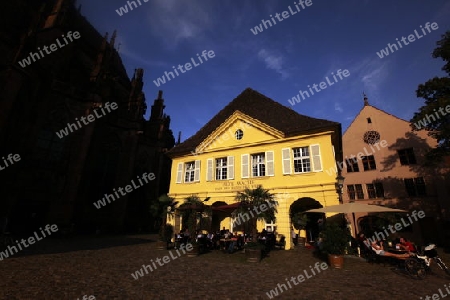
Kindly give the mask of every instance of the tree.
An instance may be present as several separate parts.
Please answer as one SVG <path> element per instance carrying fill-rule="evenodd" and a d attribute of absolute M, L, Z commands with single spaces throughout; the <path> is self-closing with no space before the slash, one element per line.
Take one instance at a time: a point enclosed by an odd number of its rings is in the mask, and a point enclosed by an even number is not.
<path fill-rule="evenodd" d="M 196 234 L 197 229 L 204 229 L 202 228 L 197 228 L 197 220 L 200 219 L 200 226 L 203 218 L 202 216 L 205 211 L 209 216 L 211 213 L 211 208 L 204 204 L 205 200 L 203 201 L 197 196 L 193 195 L 185 198 L 185 202 L 178 207 L 178 211 L 179 211 L 182 218 L 182 230 L 188 228 L 191 237 L 195 237 L 195 232 Z"/>
<path fill-rule="evenodd" d="M 438 146 L 427 154 L 427 158 L 429 162 L 437 162 L 442 156 L 450 154 L 450 115 L 446 110 L 447 105 L 450 105 L 450 79 L 447 75 L 446 77 L 435 77 L 429 80 L 425 83 L 419 85 L 416 91 L 417 97 L 425 99 L 425 104 L 416 112 L 411 120 L 411 127 L 413 131 L 424 130 L 428 131 L 428 135 L 437 140 Z M 450 75 L 450 31 L 447 31 L 437 43 L 438 47 L 432 53 L 432 58 L 440 58 L 444 60 L 445 64 L 441 69 Z"/>
<path fill-rule="evenodd" d="M 174 201 L 174 198 L 170 197 L 166 194 L 164 194 L 159 197 L 157 202 L 153 202 L 150 206 L 150 211 L 151 215 L 155 218 L 155 223 L 157 224 L 155 228 L 160 228 L 161 231 L 161 229 L 166 223 L 167 214 L 169 213 L 173 213 L 174 209 L 174 208 L 178 202 Z"/>
<path fill-rule="evenodd" d="M 236 216 L 241 216 L 245 215 L 251 217 L 248 221 L 250 229 L 249 231 L 252 232 L 253 237 L 256 237 L 257 231 L 257 220 L 264 220 L 267 222 L 275 221 L 276 218 L 275 215 L 277 212 L 277 202 L 273 199 L 275 199 L 274 195 L 260 185 L 259 185 L 254 189 L 250 189 L 246 188 L 243 192 L 238 192 L 236 196 L 236 200 L 240 202 L 240 206 L 235 212 Z M 268 209 L 263 211 L 263 207 Z"/>

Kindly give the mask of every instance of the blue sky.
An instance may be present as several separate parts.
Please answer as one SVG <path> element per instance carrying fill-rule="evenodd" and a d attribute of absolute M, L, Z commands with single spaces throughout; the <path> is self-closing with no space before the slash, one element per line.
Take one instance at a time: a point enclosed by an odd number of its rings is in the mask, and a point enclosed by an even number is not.
<path fill-rule="evenodd" d="M 219 111 L 246 88 L 250 87 L 304 115 L 340 122 L 344 132 L 363 105 L 363 91 L 367 94 L 370 104 L 408 121 L 423 103 L 415 94 L 418 85 L 435 76 L 444 76 L 442 59 L 432 59 L 431 54 L 442 34 L 450 28 L 450 2 L 446 0 L 423 1 L 413 0 L 380 1 L 362 0 L 322 1 L 311 0 L 313 4 L 297 11 L 293 1 L 265 0 L 244 0 L 240 1 L 224 0 L 150 0 L 120 16 L 115 11 L 121 7 L 127 5 L 127 1 L 119 0 L 103 1 L 81 0 L 82 14 L 103 34 L 117 29 L 121 55 L 129 76 L 133 74 L 135 68 L 144 68 L 144 89 L 149 107 L 146 118 L 159 89 L 163 90 L 167 113 L 172 119 L 171 127 L 175 136 L 181 131 L 183 141 L 195 133 Z M 172 66 L 183 65 L 194 59 L 198 64 L 197 54 L 204 50 L 213 50 L 216 56 L 158 87 L 152 82 L 168 71 L 173 71 Z M 351 75 L 292 106 L 288 101 L 302 90 L 324 81 L 327 75 L 332 82 L 332 73 L 339 69 L 347 69 Z M 422 37 L 381 59 L 375 53 L 402 38 L 414 33 L 415 29 Z M 288 10 L 290 17 L 255 35 L 250 30 L 276 14 Z M 436 22 L 439 28 L 424 36 L 420 28 L 428 22 Z M 296 14 L 289 13 L 289 5 Z"/>

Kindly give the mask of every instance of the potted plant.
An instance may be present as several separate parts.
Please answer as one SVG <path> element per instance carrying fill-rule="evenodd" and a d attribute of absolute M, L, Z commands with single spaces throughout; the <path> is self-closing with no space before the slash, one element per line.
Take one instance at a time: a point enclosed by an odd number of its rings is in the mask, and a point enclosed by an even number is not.
<path fill-rule="evenodd" d="M 306 228 L 307 224 L 309 221 L 309 219 L 306 213 L 302 212 L 299 212 L 292 215 L 291 216 L 292 222 L 295 228 L 299 230 L 298 245 L 301 247 L 305 246 L 306 240 Z"/>
<path fill-rule="evenodd" d="M 159 251 L 160 250 L 168 249 L 174 232 L 173 227 L 171 224 L 166 224 L 162 226 L 161 226 L 159 234 L 159 240 L 157 246 Z"/>
<path fill-rule="evenodd" d="M 187 252 L 187 256 L 190 257 L 195 257 L 199 255 L 200 253 L 200 246 L 196 239 L 193 239 L 189 242 L 192 246 L 192 250 Z"/>
<path fill-rule="evenodd" d="M 246 223 L 248 229 L 250 234 L 255 238 L 257 235 L 257 221 L 264 221 L 268 223 L 276 220 L 277 206 L 278 204 L 273 194 L 269 192 L 269 190 L 264 189 L 262 185 L 258 185 L 256 188 L 252 189 L 247 188 L 241 192 L 237 192 L 235 199 L 240 203 L 239 207 L 233 212 L 237 215 L 249 215 L 250 219 Z M 262 210 L 257 214 L 253 214 L 253 212 L 251 216 L 248 214 L 249 210 L 255 207 L 261 207 L 264 205 L 265 209 L 263 212 Z"/>
<path fill-rule="evenodd" d="M 244 247 L 247 262 L 260 262 L 260 261 L 262 257 L 262 251 L 264 247 L 265 246 L 258 242 L 247 242 Z"/>
<path fill-rule="evenodd" d="M 163 250 L 168 247 L 173 235 L 174 229 L 172 225 L 166 224 L 168 215 L 172 215 L 174 211 L 174 208 L 177 203 L 174 198 L 170 197 L 166 194 L 162 195 L 155 201 L 150 205 L 150 211 L 151 215 L 155 218 L 155 222 L 159 224 L 159 239 L 157 243 L 157 247 L 159 250 Z M 170 229 L 166 226 L 166 225 L 170 225 Z"/>
<path fill-rule="evenodd" d="M 328 255 L 328 260 L 330 265 L 335 268 L 342 268 L 344 263 L 344 259 L 343 255 L 348 251 L 350 247 L 351 235 L 348 228 L 343 228 L 336 223 L 328 222 L 321 233 L 321 238 L 322 240 L 320 246 L 324 252 Z"/>

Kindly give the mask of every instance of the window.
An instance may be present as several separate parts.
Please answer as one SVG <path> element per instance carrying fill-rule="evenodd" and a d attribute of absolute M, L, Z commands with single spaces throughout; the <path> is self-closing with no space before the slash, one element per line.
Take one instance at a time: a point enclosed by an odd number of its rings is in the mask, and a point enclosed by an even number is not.
<path fill-rule="evenodd" d="M 369 155 L 371 156 L 363 156 L 362 158 L 363 168 L 364 166 L 364 171 L 373 170 L 377 169 L 376 168 L 376 165 L 375 160 L 373 155 Z"/>
<path fill-rule="evenodd" d="M 353 185 L 347 185 L 347 189 L 350 201 L 351 200 L 360 199 L 364 199 L 364 193 L 362 188 L 362 184 L 357 184 Z"/>
<path fill-rule="evenodd" d="M 265 228 L 267 232 L 276 232 L 277 227 L 276 224 L 276 222 L 275 224 L 272 220 L 270 223 L 265 222 Z"/>
<path fill-rule="evenodd" d="M 293 151 L 294 167 L 294 171 L 295 173 L 299 173 L 310 172 L 311 170 L 311 164 L 310 160 L 309 147 L 302 147 L 298 148 L 294 148 Z"/>
<path fill-rule="evenodd" d="M 375 188 L 374 184 L 367 184 L 366 187 L 367 185 L 367 190 L 369 199 L 373 199 L 377 197 L 376 196 Z"/>
<path fill-rule="evenodd" d="M 189 162 L 185 164 L 185 182 L 194 182 L 195 168 L 195 163 L 193 162 Z"/>
<path fill-rule="evenodd" d="M 355 200 L 355 190 L 354 185 L 348 185 L 347 188 L 348 195 L 350 200 Z"/>
<path fill-rule="evenodd" d="M 282 170 L 284 175 L 291 174 L 299 174 L 309 172 L 319 172 L 323 171 L 321 158 L 320 145 L 318 144 L 312 144 L 314 145 L 292 148 L 282 148 Z"/>
<path fill-rule="evenodd" d="M 414 153 L 413 148 L 408 148 L 406 149 L 398 150 L 398 153 L 400 160 L 401 165 L 405 165 L 416 164 L 416 161 Z"/>
<path fill-rule="evenodd" d="M 226 156 L 228 157 L 215 158 L 217 159 L 211 158 L 206 159 L 206 181 L 221 180 L 227 180 L 234 179 L 234 156 Z"/>
<path fill-rule="evenodd" d="M 379 132 L 375 131 L 366 131 L 363 137 L 363 141 L 368 144 L 372 145 L 379 142 L 380 140 L 380 136 Z"/>
<path fill-rule="evenodd" d="M 367 121 L 369 124 L 372 123 L 370 116 L 368 119 L 367 117 Z"/>
<path fill-rule="evenodd" d="M 227 179 L 227 158 L 218 158 L 220 159 L 216 159 L 216 180 L 223 180 Z"/>
<path fill-rule="evenodd" d="M 377 182 L 373 184 L 367 184 L 367 190 L 369 199 L 382 198 L 384 198 L 384 191 L 383 186 L 381 182 Z"/>
<path fill-rule="evenodd" d="M 416 178 L 404 179 L 405 187 L 407 192 L 410 197 L 421 196 L 425 196 L 426 194 L 426 188 L 425 183 L 423 177 L 420 177 Z"/>
<path fill-rule="evenodd" d="M 243 137 L 243 131 L 241 129 L 237 129 L 239 130 L 236 130 L 235 134 L 235 138 L 238 140 L 241 140 Z"/>
<path fill-rule="evenodd" d="M 177 168 L 176 183 L 178 184 L 195 182 L 199 182 L 200 180 L 200 160 L 194 160 L 196 161 L 186 162 L 180 162 L 177 164 Z M 183 180 L 184 177 L 184 182 Z"/>
<path fill-rule="evenodd" d="M 358 161 L 355 159 L 346 159 L 347 172 L 359 172 L 359 170 Z"/>
<path fill-rule="evenodd" d="M 364 199 L 364 193 L 362 188 L 362 184 L 355 184 L 356 192 L 357 199 Z"/>
<path fill-rule="evenodd" d="M 265 155 L 262 153 L 258 154 L 251 155 L 252 169 L 252 176 L 254 177 L 258 177 L 265 176 L 265 168 L 266 170 L 265 161 Z"/>
<path fill-rule="evenodd" d="M 375 185 L 375 189 L 377 198 L 384 198 L 384 188 L 382 183 L 380 182 L 376 182 Z"/>

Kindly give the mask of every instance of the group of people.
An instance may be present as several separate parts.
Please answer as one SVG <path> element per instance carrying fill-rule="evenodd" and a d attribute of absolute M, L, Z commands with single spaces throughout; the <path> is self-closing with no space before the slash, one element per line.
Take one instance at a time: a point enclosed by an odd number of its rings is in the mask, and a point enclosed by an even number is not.
<path fill-rule="evenodd" d="M 414 255 L 417 250 L 414 245 L 414 244 L 409 241 L 403 237 L 398 238 L 393 244 L 395 244 L 395 251 L 404 252 L 402 253 L 396 253 L 388 250 L 386 246 L 386 241 L 382 240 L 370 239 L 366 237 L 362 232 L 359 236 L 360 246 L 362 247 L 366 247 L 374 251 L 377 255 L 396 258 L 399 259 L 406 259 Z"/>
<path fill-rule="evenodd" d="M 210 250 L 221 249 L 226 250 L 231 254 L 235 248 L 242 248 L 244 244 L 244 238 L 242 234 L 233 233 L 223 227 L 221 231 L 204 233 L 199 230 L 192 237 L 188 229 L 181 231 L 175 235 L 175 245 L 176 249 L 181 243 L 185 244 L 194 241 L 203 247 Z"/>

